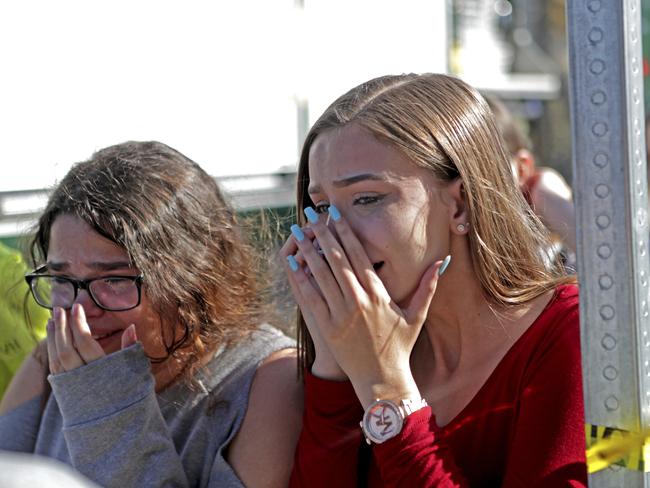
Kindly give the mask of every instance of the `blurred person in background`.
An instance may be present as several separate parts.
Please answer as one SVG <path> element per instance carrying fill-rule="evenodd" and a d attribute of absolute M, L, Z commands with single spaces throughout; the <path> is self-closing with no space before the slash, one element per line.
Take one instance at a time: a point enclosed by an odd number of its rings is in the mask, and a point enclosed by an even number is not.
<path fill-rule="evenodd" d="M 646 107 L 645 126 L 645 133 L 646 155 L 646 166 L 650 161 L 650 107 Z M 650 170 L 647 175 L 648 180 L 650 181 Z"/>
<path fill-rule="evenodd" d="M 53 311 L 47 326 L 47 342 L 25 361 L 0 404 L 0 449 L 38 454 L 63 461 L 99 485 L 117 487 L 154 486 L 283 487 L 287 485 L 300 424 L 302 393 L 296 377 L 295 342 L 267 323 L 267 310 L 262 301 L 256 256 L 232 209 L 226 203 L 214 179 L 185 155 L 159 142 L 128 142 L 100 150 L 87 161 L 74 165 L 52 193 L 37 226 L 30 248 L 34 271 L 25 277 L 38 304 Z"/>
<path fill-rule="evenodd" d="M 27 285 L 24 279 L 27 267 L 20 252 L 0 243 L 0 400 L 13 376 L 26 356 L 33 350 L 39 340 L 45 337 L 45 326 L 49 316 L 48 311 L 38 306 L 30 295 L 26 300 Z"/>
<path fill-rule="evenodd" d="M 575 210 L 572 197 L 572 190 L 561 174 L 552 168 L 538 165 L 529 139 L 522 129 L 520 123 L 502 101 L 491 95 L 484 96 L 494 115 L 496 123 L 503 140 L 505 147 L 509 154 L 514 177 L 526 200 L 552 234 L 552 253 L 557 253 L 566 267 L 575 270 L 576 233 Z"/>

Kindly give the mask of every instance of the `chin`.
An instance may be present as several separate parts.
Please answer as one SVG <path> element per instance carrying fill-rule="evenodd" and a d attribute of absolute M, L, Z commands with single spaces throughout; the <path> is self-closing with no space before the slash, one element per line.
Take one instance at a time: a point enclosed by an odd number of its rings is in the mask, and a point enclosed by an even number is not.
<path fill-rule="evenodd" d="M 408 293 L 404 293 L 403 291 L 393 290 L 387 288 L 388 293 L 394 303 L 395 302 L 400 308 L 407 307 L 415 291 Z"/>
<path fill-rule="evenodd" d="M 105 339 L 101 339 L 98 341 L 103 350 L 106 355 L 110 354 L 120 350 L 121 348 L 121 335 L 119 333 Z"/>
<path fill-rule="evenodd" d="M 104 352 L 107 356 L 119 351 L 121 349 L 118 347 L 110 347 L 108 348 L 102 348 Z"/>

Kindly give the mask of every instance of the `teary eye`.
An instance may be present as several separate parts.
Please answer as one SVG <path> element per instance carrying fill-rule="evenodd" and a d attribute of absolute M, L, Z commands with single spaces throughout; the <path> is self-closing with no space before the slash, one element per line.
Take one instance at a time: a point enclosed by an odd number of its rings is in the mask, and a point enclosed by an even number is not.
<path fill-rule="evenodd" d="M 360 197 L 354 199 L 353 204 L 356 205 L 371 205 L 377 203 L 383 199 L 385 195 L 368 195 L 364 196 L 360 196 Z"/>
<path fill-rule="evenodd" d="M 318 203 L 314 205 L 314 206 L 317 213 L 324 213 L 328 210 L 329 206 L 329 203 Z"/>

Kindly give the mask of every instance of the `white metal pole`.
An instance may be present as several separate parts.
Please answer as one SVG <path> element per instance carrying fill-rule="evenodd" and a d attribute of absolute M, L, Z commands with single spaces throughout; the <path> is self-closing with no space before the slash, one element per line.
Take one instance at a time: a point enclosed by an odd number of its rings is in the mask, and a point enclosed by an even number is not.
<path fill-rule="evenodd" d="M 570 90 L 575 201 L 576 205 L 582 353 L 586 422 L 593 426 L 592 432 L 602 436 L 605 427 L 635 432 L 650 425 L 650 337 L 649 310 L 648 201 L 646 173 L 641 38 L 641 6 L 639 0 L 567 0 L 567 21 L 570 65 Z M 650 487 L 642 457 L 637 454 L 635 459 L 627 459 L 624 467 L 616 465 L 590 475 L 590 487 Z"/>

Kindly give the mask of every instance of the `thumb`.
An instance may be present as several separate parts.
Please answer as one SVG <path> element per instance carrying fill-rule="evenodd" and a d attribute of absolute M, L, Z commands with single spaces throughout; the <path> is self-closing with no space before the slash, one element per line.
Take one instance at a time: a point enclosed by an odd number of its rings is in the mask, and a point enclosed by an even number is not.
<path fill-rule="evenodd" d="M 134 323 L 133 325 L 132 323 L 123 333 L 121 337 L 121 349 L 125 349 L 125 348 L 129 347 L 137 342 L 137 337 Z"/>
<path fill-rule="evenodd" d="M 406 319 L 409 324 L 415 324 L 419 325 L 424 323 L 431 302 L 436 290 L 439 277 L 445 272 L 451 260 L 451 256 L 449 255 L 443 260 L 437 261 L 426 270 L 421 279 L 418 287 L 409 304 L 404 313 Z"/>

